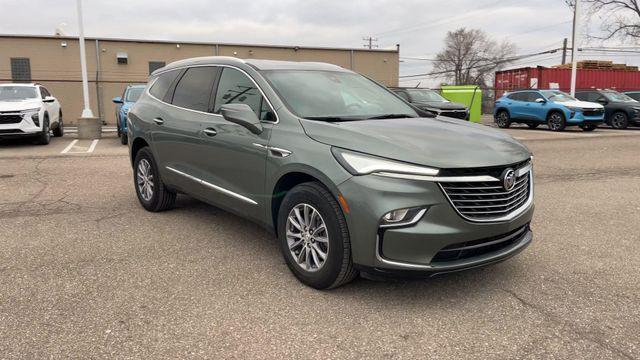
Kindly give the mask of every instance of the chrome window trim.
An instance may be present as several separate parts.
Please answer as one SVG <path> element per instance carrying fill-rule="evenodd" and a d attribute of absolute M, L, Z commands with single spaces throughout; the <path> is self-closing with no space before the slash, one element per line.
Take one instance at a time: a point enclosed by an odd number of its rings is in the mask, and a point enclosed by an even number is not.
<path fill-rule="evenodd" d="M 213 189 L 217 191 L 238 199 L 244 201 L 253 205 L 257 205 L 257 202 L 249 198 L 231 191 L 229 190 L 213 184 L 201 179 L 186 173 L 173 168 L 169 166 L 165 166 L 166 169 L 199 183 L 205 186 Z"/>
<path fill-rule="evenodd" d="M 197 67 L 225 67 L 234 69 L 239 71 L 249 78 L 254 84 L 268 104 L 274 114 L 276 118 L 276 121 L 259 120 L 263 123 L 273 124 L 277 124 L 280 122 L 280 118 L 275 110 L 275 108 L 264 92 L 251 75 L 249 75 L 246 71 L 235 66 L 230 65 L 216 64 L 199 64 L 197 65 L 185 65 L 180 67 L 172 68 L 157 74 L 156 77 L 150 85 L 146 89 L 146 94 L 152 98 L 162 103 L 179 109 L 193 112 L 206 115 L 211 115 L 219 117 L 223 115 L 212 113 L 199 111 L 178 106 L 165 102 L 157 98 L 150 93 L 151 88 L 162 74 L 171 71 Z"/>

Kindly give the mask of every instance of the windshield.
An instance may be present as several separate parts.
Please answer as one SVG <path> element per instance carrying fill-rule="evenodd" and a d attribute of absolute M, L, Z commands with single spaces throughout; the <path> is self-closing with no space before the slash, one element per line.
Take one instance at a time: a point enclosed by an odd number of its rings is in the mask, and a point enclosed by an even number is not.
<path fill-rule="evenodd" d="M 547 91 L 549 92 L 544 92 L 544 94 L 550 101 L 562 103 L 563 102 L 577 101 L 577 99 L 566 93 L 559 91 Z"/>
<path fill-rule="evenodd" d="M 145 89 L 141 87 L 139 88 L 131 88 L 127 90 L 126 95 L 125 102 L 135 102 L 139 99 L 141 95 L 144 90 Z"/>
<path fill-rule="evenodd" d="M 634 99 L 624 94 L 613 91 L 608 91 L 603 93 L 610 101 L 619 102 L 630 102 L 635 101 Z"/>
<path fill-rule="evenodd" d="M 409 93 L 413 101 L 422 102 L 449 102 L 447 100 L 435 91 L 426 89 L 422 89 L 418 90 L 407 90 Z"/>
<path fill-rule="evenodd" d="M 360 120 L 374 118 L 419 117 L 413 108 L 381 86 L 362 76 L 354 73 L 330 71 L 286 70 L 263 71 L 263 74 L 291 111 L 302 118 L 330 121 Z"/>
<path fill-rule="evenodd" d="M 37 93 L 35 87 L 21 86 L 0 86 L 0 101 L 19 101 L 29 99 L 38 99 Z"/>

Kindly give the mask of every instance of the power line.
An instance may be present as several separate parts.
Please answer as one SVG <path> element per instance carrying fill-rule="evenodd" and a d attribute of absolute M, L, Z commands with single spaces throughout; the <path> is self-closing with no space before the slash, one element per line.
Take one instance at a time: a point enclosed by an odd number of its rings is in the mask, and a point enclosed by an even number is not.
<path fill-rule="evenodd" d="M 481 68 L 512 62 L 530 57 L 554 53 L 561 49 L 558 48 L 532 54 L 527 54 L 515 56 L 500 60 L 494 61 L 490 61 L 486 63 L 479 65 L 472 66 L 462 69 L 466 71 L 472 69 Z M 399 78 L 412 78 L 424 76 L 428 76 L 441 75 L 457 71 L 455 70 L 444 70 L 440 71 L 427 73 L 399 76 Z"/>

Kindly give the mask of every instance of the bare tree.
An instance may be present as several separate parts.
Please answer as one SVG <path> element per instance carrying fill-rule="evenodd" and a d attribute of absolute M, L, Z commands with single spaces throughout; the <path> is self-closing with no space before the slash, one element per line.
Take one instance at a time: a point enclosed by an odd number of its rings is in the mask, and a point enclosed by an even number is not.
<path fill-rule="evenodd" d="M 598 39 L 606 40 L 614 38 L 624 39 L 631 39 L 637 42 L 640 41 L 640 0 L 582 0 L 589 9 L 592 14 L 598 14 L 603 21 L 602 28 L 603 36 L 589 36 Z M 573 8 L 575 5 L 575 0 L 564 0 L 567 5 Z"/>
<path fill-rule="evenodd" d="M 505 65 L 515 52 L 515 45 L 506 41 L 499 43 L 490 39 L 483 30 L 461 28 L 447 33 L 444 49 L 436 55 L 434 70 L 442 74 L 444 78 L 456 85 L 471 84 L 486 86 L 494 72 Z"/>

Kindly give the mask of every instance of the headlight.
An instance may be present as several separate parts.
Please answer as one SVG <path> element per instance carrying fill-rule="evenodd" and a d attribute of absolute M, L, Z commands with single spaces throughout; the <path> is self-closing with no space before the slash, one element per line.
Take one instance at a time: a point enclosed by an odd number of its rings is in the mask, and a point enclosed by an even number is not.
<path fill-rule="evenodd" d="M 40 108 L 35 108 L 31 109 L 21 110 L 20 113 L 25 114 L 36 112 L 36 113 L 40 111 Z"/>
<path fill-rule="evenodd" d="M 579 107 L 566 107 L 572 111 L 577 112 L 583 112 L 583 109 Z"/>
<path fill-rule="evenodd" d="M 371 174 L 401 178 L 409 178 L 412 176 L 435 176 L 439 173 L 438 169 L 414 165 L 381 158 L 336 148 L 332 148 L 332 152 L 337 161 L 348 171 L 353 175 L 364 175 Z"/>

